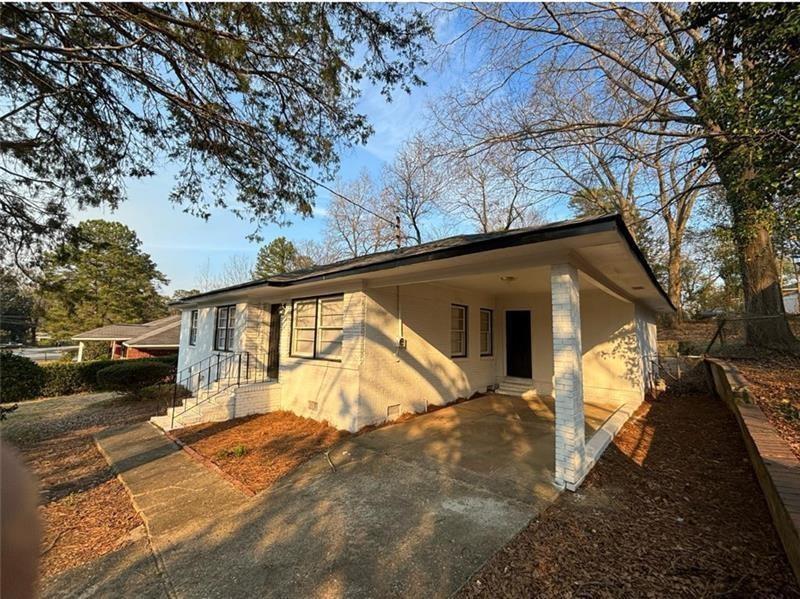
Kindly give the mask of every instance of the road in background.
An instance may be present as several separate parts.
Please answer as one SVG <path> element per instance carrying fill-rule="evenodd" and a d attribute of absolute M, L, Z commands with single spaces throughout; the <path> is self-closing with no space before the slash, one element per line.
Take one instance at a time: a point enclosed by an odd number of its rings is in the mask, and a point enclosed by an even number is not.
<path fill-rule="evenodd" d="M 55 361 L 60 359 L 64 353 L 72 351 L 77 351 L 78 347 L 76 344 L 72 346 L 42 347 L 23 347 L 12 350 L 15 354 L 23 356 L 37 362 Z"/>

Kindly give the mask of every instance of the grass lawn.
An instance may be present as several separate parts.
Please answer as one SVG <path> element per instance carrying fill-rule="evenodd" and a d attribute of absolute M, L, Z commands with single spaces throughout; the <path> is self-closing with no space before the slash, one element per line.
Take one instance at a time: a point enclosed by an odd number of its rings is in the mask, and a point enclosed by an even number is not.
<path fill-rule="evenodd" d="M 110 393 L 84 394 L 25 402 L 0 425 L 0 436 L 20 451 L 24 460 L 39 480 L 41 500 L 39 508 L 43 529 L 40 575 L 45 579 L 68 569 L 88 562 L 129 542 L 131 533 L 144 524 L 133 507 L 127 493 L 95 446 L 92 434 L 108 426 L 144 421 L 157 412 L 158 404 L 153 402 L 123 400 Z"/>
<path fill-rule="evenodd" d="M 265 489 L 292 470 L 315 455 L 325 451 L 337 442 L 350 434 L 345 431 L 339 431 L 326 423 L 300 417 L 289 412 L 279 411 L 222 422 L 202 424 L 173 431 L 174 436 L 255 492 Z"/>
<path fill-rule="evenodd" d="M 784 554 L 733 416 L 722 402 L 704 393 L 668 393 L 658 400 L 644 403 L 609 447 L 577 493 L 566 492 L 476 573 L 460 592 L 460 597 L 671 596 L 800 596 L 800 591 Z"/>

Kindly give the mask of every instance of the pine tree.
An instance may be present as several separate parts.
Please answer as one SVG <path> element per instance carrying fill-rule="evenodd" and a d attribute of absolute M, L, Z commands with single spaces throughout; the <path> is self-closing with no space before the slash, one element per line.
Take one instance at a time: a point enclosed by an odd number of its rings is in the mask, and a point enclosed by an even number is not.
<path fill-rule="evenodd" d="M 86 330 L 113 323 L 140 323 L 164 316 L 167 312 L 164 298 L 159 294 L 158 287 L 168 282 L 148 255 L 141 250 L 141 243 L 134 231 L 121 223 L 98 220 L 80 222 L 72 239 L 46 256 L 42 276 L 45 305 L 44 326 L 55 338 L 64 338 Z"/>

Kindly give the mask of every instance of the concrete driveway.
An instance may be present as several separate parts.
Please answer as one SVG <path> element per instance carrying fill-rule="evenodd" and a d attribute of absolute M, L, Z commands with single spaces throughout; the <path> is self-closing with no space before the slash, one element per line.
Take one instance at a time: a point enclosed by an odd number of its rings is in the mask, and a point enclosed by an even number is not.
<path fill-rule="evenodd" d="M 337 470 L 333 471 L 324 457 L 312 460 L 268 490 L 252 498 L 234 491 L 221 477 L 210 481 L 207 469 L 176 449 L 148 424 L 101 435 L 97 441 L 109 459 L 117 468 L 147 522 L 153 552 L 170 594 L 181 597 L 324 597 L 449 596 L 480 566 L 528 523 L 531 518 L 558 495 L 552 481 L 554 442 L 552 402 L 491 395 L 354 437 L 330 452 Z M 107 573 L 94 571 L 89 580 L 63 581 L 55 595 L 70 594 L 91 583 L 93 591 L 139 592 L 137 567 L 153 568 L 150 557 L 128 558 L 119 566 L 109 565 Z M 601 425 L 617 406 L 587 406 L 587 434 Z"/>

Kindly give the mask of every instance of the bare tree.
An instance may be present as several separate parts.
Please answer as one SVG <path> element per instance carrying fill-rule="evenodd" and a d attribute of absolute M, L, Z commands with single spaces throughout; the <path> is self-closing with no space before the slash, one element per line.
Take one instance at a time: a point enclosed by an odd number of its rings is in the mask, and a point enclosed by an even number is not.
<path fill-rule="evenodd" d="M 227 259 L 220 270 L 216 272 L 212 268 L 210 259 L 206 259 L 205 263 L 199 268 L 196 278 L 195 286 L 199 291 L 203 292 L 244 283 L 253 280 L 254 259 L 244 254 L 234 254 Z"/>
<path fill-rule="evenodd" d="M 752 181 L 769 180 L 753 167 L 766 161 L 748 149 L 757 143 L 791 146 L 780 130 L 742 127 L 743 119 L 761 117 L 747 110 L 753 82 L 743 64 L 768 73 L 767 63 L 782 60 L 764 52 L 757 58 L 733 36 L 716 35 L 727 23 L 713 12 L 719 10 L 761 11 L 766 19 L 786 18 L 773 9 L 715 9 L 696 22 L 672 4 L 590 4 L 527 4 L 471 5 L 461 6 L 472 18 L 466 39 L 477 37 L 486 56 L 470 84 L 476 88 L 451 95 L 451 103 L 468 116 L 455 125 L 469 140 L 469 149 L 502 144 L 523 152 L 533 151 L 546 154 L 574 147 L 571 134 L 587 135 L 602 143 L 621 132 L 646 138 L 645 147 L 664 158 L 677 151 L 679 164 L 690 169 L 707 161 L 726 191 L 725 200 L 732 210 L 741 267 L 746 310 L 753 315 L 775 316 L 748 327 L 748 341 L 755 343 L 792 343 L 793 337 L 783 314 L 775 257 L 770 241 L 768 213 L 775 200 L 767 186 L 753 186 Z M 553 118 L 550 111 L 530 110 L 531 91 L 548 82 L 558 82 L 562 103 L 582 94 L 591 94 L 605 109 L 598 113 Z M 709 184 L 708 175 L 697 174 L 689 189 L 673 186 L 676 198 Z"/>
<path fill-rule="evenodd" d="M 448 178 L 446 164 L 431 141 L 420 134 L 416 134 L 403 144 L 392 162 L 387 165 L 383 173 L 383 186 L 382 197 L 386 212 L 400 216 L 404 238 L 419 245 L 431 236 L 429 228 L 431 217 L 439 210 L 438 203 L 448 187 Z"/>
<path fill-rule="evenodd" d="M 345 256 L 334 246 L 330 244 L 309 239 L 299 241 L 295 244 L 297 248 L 298 255 L 308 262 L 310 266 L 317 265 L 325 265 L 342 260 Z"/>
<path fill-rule="evenodd" d="M 535 208 L 536 197 L 531 186 L 533 172 L 523 156 L 497 148 L 489 152 L 463 156 L 455 155 L 450 158 L 451 185 L 448 193 L 443 197 L 442 205 L 452 215 L 460 215 L 463 220 L 470 223 L 481 232 L 501 231 L 532 225 L 542 220 Z"/>
<path fill-rule="evenodd" d="M 380 207 L 374 182 L 366 171 L 362 171 L 358 178 L 350 182 L 337 181 L 336 192 L 331 198 L 326 219 L 325 243 L 336 253 L 345 257 L 356 257 L 392 247 L 395 237 L 394 228 L 390 217 L 383 216 L 379 213 Z"/>

